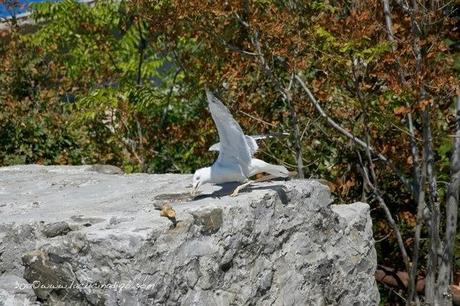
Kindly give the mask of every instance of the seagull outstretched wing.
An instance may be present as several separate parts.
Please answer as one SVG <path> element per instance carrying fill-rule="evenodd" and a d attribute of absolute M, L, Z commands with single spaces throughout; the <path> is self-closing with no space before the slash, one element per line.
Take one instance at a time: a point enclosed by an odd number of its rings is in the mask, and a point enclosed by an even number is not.
<path fill-rule="evenodd" d="M 263 139 L 273 138 L 276 137 L 289 136 L 289 133 L 283 133 L 278 133 L 262 135 L 245 135 L 246 141 L 250 149 L 251 155 L 252 157 L 256 153 L 259 147 L 258 146 L 257 141 Z M 208 151 L 220 151 L 220 142 L 218 142 L 209 147 Z"/>
<path fill-rule="evenodd" d="M 258 146 L 256 140 L 251 136 L 245 135 L 246 142 L 248 146 L 250 151 L 251 157 L 254 156 L 255 152 L 258 150 Z M 220 151 L 220 142 L 214 144 L 207 150 L 212 151 Z"/>
<path fill-rule="evenodd" d="M 209 106 L 209 109 L 218 131 L 220 143 L 219 146 L 219 156 L 216 163 L 229 164 L 236 163 L 240 165 L 245 174 L 249 173 L 248 167 L 249 167 L 253 153 L 251 153 L 251 145 L 249 145 L 241 128 L 235 120 L 225 105 L 219 100 L 206 88 L 206 94 Z M 252 144 L 254 152 L 257 148 L 257 145 L 254 140 Z"/>

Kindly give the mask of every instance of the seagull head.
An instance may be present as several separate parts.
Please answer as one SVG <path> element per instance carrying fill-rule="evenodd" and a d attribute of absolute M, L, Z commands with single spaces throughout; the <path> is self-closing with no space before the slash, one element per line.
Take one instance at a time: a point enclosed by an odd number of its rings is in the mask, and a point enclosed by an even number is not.
<path fill-rule="evenodd" d="M 210 176 L 211 170 L 210 172 L 210 167 L 205 167 L 207 168 L 202 168 L 195 171 L 193 178 L 193 186 L 191 191 L 191 195 L 195 197 L 196 193 L 200 186 L 210 181 Z"/>

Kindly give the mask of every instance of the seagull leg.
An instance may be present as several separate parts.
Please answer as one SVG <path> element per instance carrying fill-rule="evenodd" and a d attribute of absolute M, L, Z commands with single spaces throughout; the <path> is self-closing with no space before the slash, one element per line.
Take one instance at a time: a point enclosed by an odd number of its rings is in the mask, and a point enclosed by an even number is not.
<path fill-rule="evenodd" d="M 266 181 L 268 181 L 276 177 L 272 175 L 269 175 L 262 177 L 255 180 L 249 180 L 245 183 L 238 186 L 233 192 L 230 196 L 233 197 L 237 196 L 241 190 L 242 190 L 252 184 L 255 183 Z"/>
<path fill-rule="evenodd" d="M 241 190 L 252 184 L 255 181 L 250 180 L 249 181 L 245 183 L 240 185 L 236 188 L 235 189 L 231 195 L 229 196 L 233 197 L 237 196 Z"/>

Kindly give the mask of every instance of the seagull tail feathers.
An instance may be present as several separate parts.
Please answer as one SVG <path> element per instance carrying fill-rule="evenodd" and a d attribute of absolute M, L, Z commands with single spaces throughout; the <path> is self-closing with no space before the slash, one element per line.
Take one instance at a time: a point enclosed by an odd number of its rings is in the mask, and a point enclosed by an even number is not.
<path fill-rule="evenodd" d="M 289 175 L 289 171 L 285 167 L 281 165 L 277 165 L 269 164 L 270 165 L 270 169 L 268 169 L 268 168 L 264 171 L 272 175 L 279 177 L 288 177 Z"/>
<path fill-rule="evenodd" d="M 277 177 L 287 177 L 290 175 L 288 169 L 281 165 L 276 165 L 270 164 L 258 159 L 253 158 L 251 162 L 250 176 L 256 175 L 256 174 L 264 172 L 274 176 Z"/>

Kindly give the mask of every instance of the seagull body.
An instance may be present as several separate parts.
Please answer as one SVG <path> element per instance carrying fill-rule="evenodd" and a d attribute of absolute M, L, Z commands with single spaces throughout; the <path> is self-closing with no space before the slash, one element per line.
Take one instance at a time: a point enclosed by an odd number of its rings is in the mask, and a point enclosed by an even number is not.
<path fill-rule="evenodd" d="M 236 182 L 245 183 L 237 188 L 232 195 L 237 195 L 240 190 L 252 182 L 248 181 L 250 177 L 259 173 L 265 172 L 277 177 L 285 177 L 289 176 L 289 171 L 283 166 L 273 165 L 253 157 L 258 148 L 257 140 L 269 137 L 270 136 L 248 136 L 244 134 L 240 126 L 234 119 L 225 105 L 206 89 L 206 94 L 211 115 L 217 127 L 220 142 L 210 147 L 209 150 L 214 151 L 219 151 L 219 156 L 212 166 L 198 169 L 193 176 L 193 187 L 192 194 L 195 194 L 198 188 L 202 185 L 208 183 L 217 183 Z"/>

